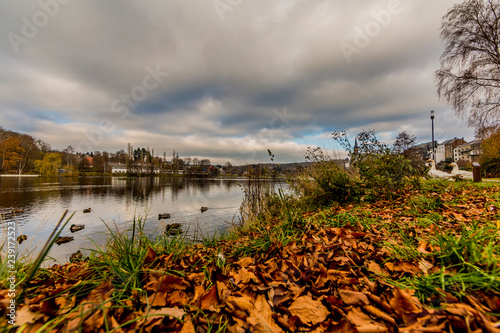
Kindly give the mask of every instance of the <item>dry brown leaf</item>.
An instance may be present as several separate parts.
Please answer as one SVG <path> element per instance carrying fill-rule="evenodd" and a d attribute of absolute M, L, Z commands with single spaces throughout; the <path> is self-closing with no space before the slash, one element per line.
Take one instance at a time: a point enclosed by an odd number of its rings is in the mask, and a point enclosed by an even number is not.
<path fill-rule="evenodd" d="M 21 325 L 27 324 L 31 324 L 35 322 L 37 320 L 43 317 L 43 313 L 35 312 L 30 311 L 29 306 L 25 305 L 18 309 L 16 313 L 16 325 L 23 326 Z"/>
<path fill-rule="evenodd" d="M 246 319 L 247 323 L 251 326 L 250 331 L 253 332 L 263 332 L 278 333 L 283 331 L 273 318 L 273 312 L 271 308 L 267 302 L 264 295 L 258 295 L 255 301 L 255 305 L 254 310 L 251 311 L 250 316 Z"/>
<path fill-rule="evenodd" d="M 187 315 L 185 319 L 181 330 L 180 333 L 195 333 L 195 328 L 194 326 L 190 315 Z"/>
<path fill-rule="evenodd" d="M 374 322 L 370 317 L 369 315 L 363 312 L 360 308 L 356 307 L 352 307 L 347 314 L 347 318 L 351 323 L 357 327 L 360 327 L 374 324 Z"/>
<path fill-rule="evenodd" d="M 378 324 L 374 323 L 376 324 L 368 324 L 363 326 L 357 327 L 356 328 L 359 333 L 379 333 L 388 332 L 388 328 L 387 327 L 382 325 L 383 324 Z"/>
<path fill-rule="evenodd" d="M 185 314 L 184 310 L 177 307 L 165 307 L 157 310 L 155 309 L 151 309 L 147 312 L 148 318 L 152 318 L 150 319 L 161 317 L 162 319 L 165 315 L 166 316 L 172 317 L 177 319 L 182 320 L 182 318 Z"/>
<path fill-rule="evenodd" d="M 308 296 L 301 296 L 292 303 L 288 309 L 292 315 L 298 316 L 303 323 L 309 325 L 314 325 L 318 323 L 323 322 L 328 316 L 329 312 L 325 306 L 320 302 L 322 301 L 314 300 Z"/>
<path fill-rule="evenodd" d="M 367 266 L 366 264 L 367 270 L 379 275 L 385 275 L 388 273 L 383 271 L 379 264 L 378 264 L 374 261 L 369 261 L 368 264 Z"/>
<path fill-rule="evenodd" d="M 163 307 L 167 305 L 167 292 L 163 291 L 164 292 L 156 292 L 149 295 L 148 300 L 148 304 L 151 304 L 151 306 L 156 307 Z"/>
<path fill-rule="evenodd" d="M 259 284 L 259 280 L 254 273 L 247 270 L 247 269 L 243 267 L 237 271 L 233 271 L 228 274 L 234 278 L 234 283 L 237 285 L 241 283 L 246 284 L 252 281 Z"/>
<path fill-rule="evenodd" d="M 328 328 L 328 332 L 343 333 L 358 333 L 358 331 L 348 320 L 344 319 L 342 319 L 339 323 L 334 325 L 330 325 Z"/>
<path fill-rule="evenodd" d="M 235 264 L 239 265 L 240 267 L 245 268 L 253 264 L 253 259 L 249 257 L 245 257 L 235 262 Z"/>
<path fill-rule="evenodd" d="M 366 305 L 368 306 L 364 306 L 364 309 L 371 314 L 379 318 L 391 323 L 391 324 L 396 325 L 396 323 L 395 319 L 388 314 L 381 310 L 371 305 Z"/>
<path fill-rule="evenodd" d="M 423 275 L 428 275 L 429 270 L 430 270 L 435 266 L 424 259 L 421 259 L 419 262 L 418 266 L 420 270 L 425 274 Z"/>
<path fill-rule="evenodd" d="M 174 290 L 173 292 L 167 293 L 166 298 L 169 304 L 172 305 L 180 306 L 184 305 L 188 303 L 190 299 L 188 295 L 183 291 L 179 290 Z"/>
<path fill-rule="evenodd" d="M 406 292 L 396 287 L 394 291 L 394 296 L 389 302 L 394 312 L 408 325 L 409 323 L 411 313 L 418 313 L 422 307 L 418 299 L 412 297 Z"/>
<path fill-rule="evenodd" d="M 167 274 L 159 276 L 155 274 L 150 274 L 149 276 L 148 283 L 144 286 L 144 290 L 152 292 L 170 292 L 174 290 L 184 290 L 189 286 L 189 282 L 180 277 L 175 276 Z"/>
<path fill-rule="evenodd" d="M 104 322 L 104 318 L 103 314 L 101 310 L 98 310 L 94 311 L 90 317 L 89 317 L 83 322 L 84 332 L 97 332 L 103 326 Z"/>
<path fill-rule="evenodd" d="M 241 310 L 245 311 L 249 313 L 255 310 L 254 301 L 253 299 L 248 296 L 243 296 L 237 297 L 233 296 L 229 296 L 226 300 L 226 304 L 231 308 L 235 310 Z"/>
<path fill-rule="evenodd" d="M 99 304 L 105 303 L 109 300 L 112 290 L 114 290 L 111 280 L 108 280 L 96 288 L 92 290 L 82 303 Z"/>
<path fill-rule="evenodd" d="M 123 329 L 121 328 L 116 319 L 114 316 L 111 316 L 111 327 L 113 330 L 113 332 L 122 333 L 124 333 Z"/>
<path fill-rule="evenodd" d="M 205 291 L 205 289 L 203 285 L 195 285 L 194 292 L 194 294 L 191 305 L 192 304 L 196 304 L 196 303 L 204 293 Z"/>
<path fill-rule="evenodd" d="M 201 309 L 204 310 L 216 311 L 216 306 L 218 303 L 217 289 L 216 285 L 213 285 L 210 289 L 201 299 Z"/>
<path fill-rule="evenodd" d="M 419 242 L 419 246 L 417 247 L 417 251 L 424 254 L 428 254 L 432 252 L 427 251 L 428 246 L 429 246 L 428 242 L 421 240 Z"/>
<path fill-rule="evenodd" d="M 340 297 L 343 302 L 347 305 L 357 305 L 361 306 L 370 304 L 368 299 L 366 295 L 365 294 L 361 292 L 357 292 L 349 290 L 339 290 Z"/>
<path fill-rule="evenodd" d="M 144 260 L 144 264 L 148 264 L 151 263 L 156 259 L 157 255 L 155 251 L 149 246 L 148 245 L 148 249 Z"/>

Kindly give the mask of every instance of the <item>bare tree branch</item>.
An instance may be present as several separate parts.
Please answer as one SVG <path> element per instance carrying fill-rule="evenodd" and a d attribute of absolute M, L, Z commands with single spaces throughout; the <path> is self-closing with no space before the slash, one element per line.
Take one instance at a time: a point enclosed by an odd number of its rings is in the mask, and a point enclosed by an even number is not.
<path fill-rule="evenodd" d="M 441 68 L 435 73 L 437 84 L 437 91 L 439 96 L 447 101 L 453 108 L 456 114 L 463 117 L 467 117 L 469 126 L 476 127 L 476 132 L 480 133 L 482 128 L 494 126 L 500 122 L 500 32 L 500 5 L 498 0 L 467 0 L 462 3 L 454 5 L 443 18 L 441 29 L 441 37 L 444 42 L 445 49 L 441 57 Z"/>

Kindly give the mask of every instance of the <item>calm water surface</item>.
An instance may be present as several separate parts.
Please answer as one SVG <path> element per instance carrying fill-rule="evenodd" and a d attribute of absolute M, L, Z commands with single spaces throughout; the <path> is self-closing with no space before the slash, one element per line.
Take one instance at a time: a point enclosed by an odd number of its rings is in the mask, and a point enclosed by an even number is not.
<path fill-rule="evenodd" d="M 95 248 L 92 241 L 99 245 L 104 245 L 109 234 L 104 222 L 114 229 L 125 230 L 131 226 L 134 217 L 147 216 L 145 230 L 150 237 L 158 236 L 163 233 L 165 224 L 174 223 L 181 223 L 189 238 L 194 237 L 196 233 L 208 235 L 227 228 L 232 221 L 238 222 L 239 209 L 243 196 L 243 186 L 247 179 L 202 179 L 149 177 L 130 179 L 121 179 L 117 177 L 73 178 L 30 178 L 0 177 L 0 210 L 3 233 L 2 243 L 6 244 L 7 222 L 15 221 L 17 226 L 17 235 L 25 234 L 29 238 L 17 248 L 21 255 L 36 255 L 65 211 L 76 214 L 60 236 L 74 236 L 74 241 L 52 247 L 49 256 L 62 263 L 67 262 L 70 254 L 79 249 Z M 85 225 L 85 229 L 74 233 L 70 232 L 69 227 L 72 223 Z M 158 219 L 159 213 L 171 213 L 171 219 Z M 26 211 L 18 214 L 10 213 L 14 209 L 22 209 Z M 91 213 L 82 213 L 85 208 L 92 208 Z M 207 211 L 201 212 L 202 205 L 208 207 Z M 89 250 L 82 250 L 86 255 Z"/>

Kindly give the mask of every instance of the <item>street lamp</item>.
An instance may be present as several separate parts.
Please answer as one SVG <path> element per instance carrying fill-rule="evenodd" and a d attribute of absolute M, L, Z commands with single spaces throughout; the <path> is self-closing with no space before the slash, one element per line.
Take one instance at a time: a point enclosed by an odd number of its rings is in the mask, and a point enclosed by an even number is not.
<path fill-rule="evenodd" d="M 434 110 L 431 110 L 430 112 L 431 116 L 432 130 L 432 148 L 434 162 L 436 160 L 435 151 L 434 131 Z"/>

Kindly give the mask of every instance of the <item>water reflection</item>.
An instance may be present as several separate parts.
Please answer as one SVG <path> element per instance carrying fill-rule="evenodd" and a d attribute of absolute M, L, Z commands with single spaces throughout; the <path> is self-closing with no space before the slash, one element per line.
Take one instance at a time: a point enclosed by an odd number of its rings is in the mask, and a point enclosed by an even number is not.
<path fill-rule="evenodd" d="M 50 253 L 53 258 L 62 262 L 68 261 L 69 255 L 79 249 L 94 248 L 93 242 L 99 245 L 103 245 L 108 237 L 106 225 L 123 230 L 130 226 L 133 219 L 147 214 L 145 230 L 152 237 L 164 232 L 166 224 L 178 223 L 182 224 L 182 230 L 188 230 L 188 235 L 193 236 L 196 231 L 208 235 L 225 228 L 237 216 L 243 195 L 242 185 L 246 183 L 246 179 L 193 179 L 181 177 L 149 177 L 130 179 L 113 177 L 59 178 L 0 178 L 0 214 L 5 236 L 7 231 L 6 222 L 15 221 L 17 226 L 17 235 L 25 234 L 29 238 L 18 246 L 19 252 L 25 254 L 31 251 L 34 255 L 41 248 L 65 210 L 75 213 L 70 223 L 86 225 L 84 229 L 72 234 L 68 226 L 60 236 L 75 236 L 74 242 L 54 246 Z M 171 219 L 158 220 L 158 214 L 171 213 Z M 14 214 L 10 212 L 16 208 L 25 212 Z M 82 213 L 85 208 L 92 208 L 91 213 Z M 202 205 L 208 207 L 207 211 L 201 212 Z"/>

